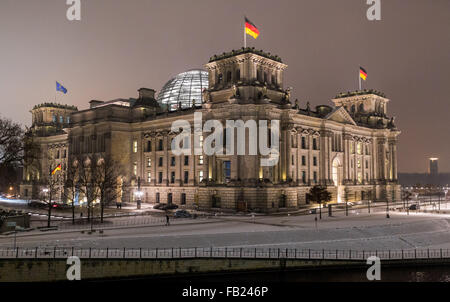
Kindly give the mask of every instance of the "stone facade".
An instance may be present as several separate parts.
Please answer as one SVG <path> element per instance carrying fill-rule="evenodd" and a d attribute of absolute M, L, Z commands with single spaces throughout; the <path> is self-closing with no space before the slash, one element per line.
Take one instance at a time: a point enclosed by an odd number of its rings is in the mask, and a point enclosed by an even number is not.
<path fill-rule="evenodd" d="M 108 102 L 91 101 L 91 108 L 82 111 L 74 110 L 70 113 L 70 121 L 60 134 L 46 135 L 35 134 L 44 152 L 54 155 L 55 150 L 67 150 L 67 158 L 54 160 L 66 163 L 76 156 L 109 155 L 122 165 L 122 193 L 119 201 L 134 202 L 139 181 L 143 202 L 156 203 L 175 203 L 181 206 L 227 210 L 243 209 L 268 212 L 286 208 L 294 208 L 309 203 L 306 194 L 313 185 L 326 185 L 336 202 L 364 200 L 378 201 L 399 199 L 399 187 L 397 177 L 397 138 L 400 133 L 395 127 L 393 118 L 387 118 L 387 104 L 389 100 L 377 91 L 360 91 L 338 95 L 332 100 L 334 106 L 321 105 L 311 109 L 309 103 L 302 109 L 297 100 L 291 100 L 291 88 L 283 89 L 283 73 L 287 67 L 279 57 L 246 48 L 211 58 L 206 67 L 209 73 L 209 88 L 203 92 L 203 105 L 171 111 L 162 108 L 154 97 L 154 90 L 141 88 L 137 99 L 120 99 Z M 213 119 L 220 121 L 225 127 L 225 121 L 280 120 L 280 157 L 277 165 L 273 167 L 261 167 L 261 155 L 204 155 L 175 156 L 171 151 L 171 141 L 178 133 L 171 131 L 172 122 L 182 119 L 193 125 L 195 112 L 202 112 L 203 122 Z M 23 190 L 33 179 L 30 170 L 25 169 Z M 48 165 L 48 159 L 43 157 L 40 166 L 42 175 Z M 39 127 L 33 111 L 33 128 Z M 191 148 L 194 152 L 194 139 L 191 137 Z M 246 132 L 245 136 L 248 143 L 250 133 Z M 234 135 L 235 149 L 238 135 Z M 210 133 L 203 133 L 204 138 Z"/>

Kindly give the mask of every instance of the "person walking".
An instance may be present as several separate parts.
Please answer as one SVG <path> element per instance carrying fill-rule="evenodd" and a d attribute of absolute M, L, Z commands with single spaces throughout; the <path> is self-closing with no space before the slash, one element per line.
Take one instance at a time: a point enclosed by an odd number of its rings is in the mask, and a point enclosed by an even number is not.
<path fill-rule="evenodd" d="M 166 226 L 169 226 L 170 224 L 170 219 L 167 213 L 166 216 Z"/>

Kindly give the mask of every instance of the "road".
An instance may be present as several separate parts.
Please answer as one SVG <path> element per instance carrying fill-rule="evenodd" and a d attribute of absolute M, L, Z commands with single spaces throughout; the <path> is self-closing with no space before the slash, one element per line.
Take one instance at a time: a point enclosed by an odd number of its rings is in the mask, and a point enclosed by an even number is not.
<path fill-rule="evenodd" d="M 450 215 L 442 214 L 407 213 L 391 212 L 389 218 L 382 212 L 368 214 L 367 212 L 351 210 L 347 218 L 344 211 L 337 213 L 332 217 L 324 216 L 315 226 L 314 215 L 300 216 L 279 215 L 275 216 L 219 216 L 206 219 L 173 220 L 170 226 L 155 224 L 113 228 L 105 228 L 103 235 L 97 232 L 90 234 L 77 231 L 61 231 L 50 233 L 35 232 L 17 235 L 17 243 L 19 247 L 57 247 L 136 248 L 218 247 L 256 247 L 267 248 L 271 247 L 284 248 L 339 249 L 367 250 L 430 248 L 450 248 Z M 0 236 L 0 247 L 11 247 L 13 243 L 13 236 Z"/>

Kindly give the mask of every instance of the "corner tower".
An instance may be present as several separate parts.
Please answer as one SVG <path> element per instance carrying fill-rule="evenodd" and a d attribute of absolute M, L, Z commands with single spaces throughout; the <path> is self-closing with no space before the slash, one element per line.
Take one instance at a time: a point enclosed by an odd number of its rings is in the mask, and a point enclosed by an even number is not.
<path fill-rule="evenodd" d="M 205 66 L 209 73 L 209 86 L 204 96 L 204 102 L 220 103 L 232 99 L 236 99 L 242 103 L 264 103 L 264 100 L 276 103 L 289 102 L 290 90 L 283 91 L 283 75 L 284 71 L 287 67 L 278 56 L 251 48 L 241 48 L 241 49 L 213 56 Z"/>

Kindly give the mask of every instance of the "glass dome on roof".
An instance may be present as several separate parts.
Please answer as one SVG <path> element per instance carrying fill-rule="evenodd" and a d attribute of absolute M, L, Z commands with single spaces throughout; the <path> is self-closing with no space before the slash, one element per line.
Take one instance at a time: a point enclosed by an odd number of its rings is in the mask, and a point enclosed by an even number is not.
<path fill-rule="evenodd" d="M 164 108 L 168 105 L 172 111 L 177 110 L 179 101 L 181 104 L 181 108 L 188 108 L 192 107 L 192 102 L 194 99 L 197 106 L 201 106 L 202 102 L 202 92 L 204 88 L 208 88 L 208 72 L 198 69 L 194 69 L 179 74 L 167 82 L 163 87 L 157 96 L 157 100 Z"/>

